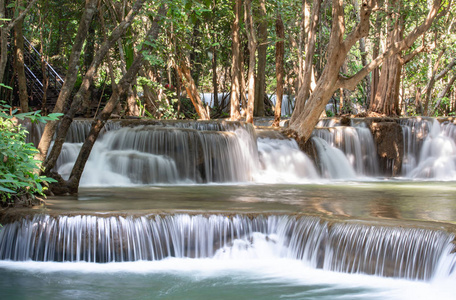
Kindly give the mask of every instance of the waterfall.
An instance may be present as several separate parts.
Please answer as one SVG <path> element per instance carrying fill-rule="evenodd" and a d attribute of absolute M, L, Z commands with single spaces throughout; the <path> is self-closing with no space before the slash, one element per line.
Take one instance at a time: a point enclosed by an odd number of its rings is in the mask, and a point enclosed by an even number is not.
<path fill-rule="evenodd" d="M 403 172 L 406 177 L 413 178 L 448 180 L 454 180 L 456 177 L 456 147 L 455 124 L 447 121 L 441 124 L 435 119 L 431 119 L 413 118 L 403 122 L 402 125 L 404 137 L 404 149 Z"/>
<path fill-rule="evenodd" d="M 342 126 L 334 119 L 322 119 L 313 133 L 312 141 L 316 150 L 313 162 L 300 150 L 295 142 L 280 135 L 269 137 L 256 137 L 260 129 L 254 129 L 251 125 L 238 122 L 138 120 L 109 121 L 94 147 L 81 180 L 81 186 L 156 184 L 258 182 L 263 183 L 288 182 L 308 182 L 319 178 L 348 179 L 379 175 L 379 166 L 376 149 L 371 132 L 364 122 L 357 120 L 352 121 L 352 126 Z M 454 122 L 446 121 L 441 123 L 431 118 L 411 118 L 401 120 L 404 142 L 404 153 L 402 171 L 405 178 L 421 179 L 454 180 L 456 176 L 456 131 Z M 66 179 L 69 175 L 82 143 L 89 133 L 91 122 L 86 120 L 75 120 L 70 129 L 55 169 Z M 43 129 L 43 125 L 24 122 L 30 132 L 29 140 L 37 143 Z"/>
<path fill-rule="evenodd" d="M 5 225 L 0 232 L 0 259 L 18 261 L 50 261 L 119 262 L 145 260 L 160 260 L 168 257 L 191 258 L 235 259 L 239 255 L 247 255 L 255 248 L 261 251 L 267 251 L 276 257 L 302 260 L 310 267 L 339 272 L 369 274 L 388 277 L 425 280 L 429 280 L 436 276 L 454 276 L 456 265 L 453 242 L 454 236 L 444 231 L 415 228 L 378 226 L 339 222 L 329 222 L 315 217 L 305 216 L 249 216 L 198 215 L 178 214 L 176 215 L 157 215 L 138 217 L 59 216 L 37 215 L 30 219 L 26 219 Z"/>
<path fill-rule="evenodd" d="M 260 169 L 256 174 L 255 181 L 260 182 L 279 183 L 304 182 L 310 180 L 315 180 L 319 178 L 318 174 L 313 163 L 307 155 L 300 150 L 295 140 L 287 139 L 259 138 L 257 139 L 260 165 Z"/>
<path fill-rule="evenodd" d="M 317 151 L 319 163 L 320 170 L 323 178 L 344 179 L 355 179 L 357 176 L 352 166 L 347 159 L 344 154 L 341 150 L 332 146 L 325 140 L 314 135 L 311 139 Z"/>
<path fill-rule="evenodd" d="M 258 163 L 258 152 L 254 133 L 251 127 L 237 123 L 201 122 L 154 122 L 154 125 L 144 125 L 120 127 L 116 130 L 110 130 L 100 137 L 93 148 L 80 183 L 84 186 L 144 184 L 172 183 L 241 182 L 250 181 Z M 62 153 L 56 166 L 57 171 L 65 178 L 69 175 L 80 148 L 77 139 L 76 143 L 65 143 Z"/>
<path fill-rule="evenodd" d="M 104 133 L 95 144 L 81 179 L 81 186 L 156 184 L 200 183 L 251 182 L 269 183 L 274 182 L 303 182 L 320 178 L 312 161 L 299 148 L 296 141 L 286 138 L 279 133 L 267 138 L 257 138 L 254 129 L 249 125 L 235 122 L 153 121 L 138 125 L 128 122 L 122 126 L 116 121 L 106 133 Z M 80 139 L 75 139 L 75 142 L 68 142 L 63 145 L 62 151 L 55 168 L 65 179 L 69 176 L 81 147 Z"/>
<path fill-rule="evenodd" d="M 95 144 L 85 168 L 80 184 L 82 186 L 122 186 L 152 184 L 173 184 L 253 182 L 266 183 L 304 182 L 313 181 L 321 177 L 343 179 L 377 175 L 378 168 L 372 136 L 368 128 L 362 124 L 353 128 L 340 126 L 322 130 L 316 129 L 314 135 L 326 140 L 328 145 L 317 146 L 319 159 L 317 172 L 311 159 L 301 151 L 295 141 L 278 134 L 272 137 L 257 137 L 257 131 L 251 125 L 238 122 L 228 122 L 181 120 L 112 120 L 106 123 L 105 128 Z M 64 179 L 68 179 L 83 142 L 89 134 L 91 124 L 90 120 L 74 120 L 70 128 L 55 168 Z M 45 126 L 41 124 L 33 124 L 25 122 L 30 131 L 29 140 L 37 143 Z M 330 126 L 336 125 L 332 119 L 328 119 L 321 125 Z"/>
<path fill-rule="evenodd" d="M 363 122 L 356 124 L 352 127 L 344 126 L 338 126 L 330 119 L 325 119 L 320 121 L 319 125 L 326 126 L 336 126 L 332 127 L 315 128 L 312 136 L 325 140 L 324 147 L 319 144 L 318 149 L 325 149 L 326 153 L 331 148 L 337 148 L 342 152 L 351 167 L 358 176 L 374 176 L 379 174 L 379 169 L 376 150 L 371 132 Z M 325 159 L 325 161 L 337 159 L 334 163 L 342 165 L 345 169 L 347 166 L 347 162 L 341 161 L 345 159 L 340 155 L 339 151 L 330 150 L 336 157 Z M 322 144 L 318 139 L 313 139 L 315 143 Z M 350 170 L 347 176 L 353 177 Z M 328 166 L 326 170 L 331 169 Z M 322 153 L 319 153 L 321 158 Z M 342 175 L 339 171 L 339 176 Z"/>

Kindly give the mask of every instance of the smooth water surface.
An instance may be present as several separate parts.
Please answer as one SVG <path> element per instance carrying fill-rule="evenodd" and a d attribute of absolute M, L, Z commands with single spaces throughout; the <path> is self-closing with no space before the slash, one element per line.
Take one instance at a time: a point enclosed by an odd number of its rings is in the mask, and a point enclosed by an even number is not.
<path fill-rule="evenodd" d="M 99 264 L 79 263 L 40 263 L 32 262 L 18 263 L 0 262 L 0 270 L 2 274 L 0 285 L 2 299 L 196 299 L 332 299 L 434 299 L 451 300 L 456 292 L 452 283 L 442 281 L 428 282 L 411 281 L 362 275 L 352 275 L 311 269 L 296 261 L 276 259 L 269 260 L 259 259 L 241 260 L 191 259 L 169 259 L 165 261 Z"/>
<path fill-rule="evenodd" d="M 145 213 L 168 212 L 194 212 L 198 213 L 225 212 L 286 213 L 305 213 L 358 218 L 375 218 L 400 220 L 435 221 L 456 224 L 456 182 L 368 181 L 366 182 L 342 182 L 330 184 L 284 185 L 243 184 L 237 185 L 215 185 L 143 186 L 124 188 L 81 188 L 78 196 L 48 197 L 46 211 L 51 212 L 113 212 Z"/>

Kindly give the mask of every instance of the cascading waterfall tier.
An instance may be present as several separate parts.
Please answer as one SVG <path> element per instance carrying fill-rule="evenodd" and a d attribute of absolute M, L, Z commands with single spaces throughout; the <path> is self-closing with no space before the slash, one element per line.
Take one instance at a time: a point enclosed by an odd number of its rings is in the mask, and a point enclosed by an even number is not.
<path fill-rule="evenodd" d="M 356 128 L 346 127 L 338 127 L 315 131 L 315 135 L 325 140 L 328 145 L 322 145 L 314 136 L 313 141 L 317 143 L 319 172 L 315 168 L 314 164 L 305 153 L 300 150 L 296 142 L 277 133 L 272 137 L 256 137 L 261 130 L 256 130 L 249 124 L 239 122 L 178 120 L 110 120 L 106 125 L 93 149 L 80 182 L 81 186 L 123 186 L 147 184 L 177 184 L 221 182 L 259 182 L 263 183 L 292 182 L 309 182 L 321 178 L 352 179 L 356 177 L 376 174 L 378 169 L 373 150 L 372 136 L 366 126 L 357 125 Z M 75 120 L 70 128 L 55 169 L 64 179 L 68 178 L 81 148 L 82 143 L 88 135 L 91 125 L 91 120 Z M 36 144 L 43 130 L 43 125 L 26 123 L 30 133 L 29 139 Z"/>
<path fill-rule="evenodd" d="M 353 178 L 357 176 L 375 176 L 379 174 L 378 159 L 377 161 L 376 150 L 371 132 L 364 122 L 358 122 L 349 126 L 340 126 L 335 123 L 333 119 L 324 119 L 319 122 L 318 126 L 313 132 L 312 141 L 318 152 L 319 162 L 320 167 L 323 177 L 334 178 Z"/>
<path fill-rule="evenodd" d="M 432 118 L 411 118 L 401 122 L 404 140 L 404 156 L 402 169 L 405 177 L 412 178 L 448 180 L 454 180 L 456 176 L 456 126 L 453 122 L 445 121 L 441 123 L 437 120 Z"/>
<path fill-rule="evenodd" d="M 297 183 L 306 182 L 319 179 L 320 177 L 316 169 L 312 160 L 303 152 L 299 148 L 297 142 L 293 139 L 288 139 L 278 132 L 266 130 L 259 130 L 257 133 L 257 140 L 259 160 L 259 167 L 254 177 L 255 182 L 270 183 Z"/>
<path fill-rule="evenodd" d="M 296 141 L 286 138 L 278 132 L 272 137 L 258 137 L 252 125 L 239 122 L 189 121 L 126 120 L 124 121 L 112 121 L 108 131 L 98 140 L 94 147 L 81 180 L 81 186 L 154 184 L 256 182 L 304 182 L 320 178 L 313 163 L 299 148 Z M 55 168 L 64 178 L 68 177 L 82 145 L 78 141 L 65 143 Z"/>
<path fill-rule="evenodd" d="M 312 161 L 300 150 L 295 141 L 285 138 L 279 133 L 272 137 L 264 137 L 249 124 L 238 122 L 199 121 L 185 120 L 174 121 L 160 120 L 116 120 L 109 121 L 94 148 L 81 181 L 81 186 L 87 186 L 185 183 L 257 182 L 266 183 L 287 182 L 292 183 L 318 180 L 322 177 L 326 179 L 357 179 L 367 176 L 374 177 L 379 176 L 379 165 L 376 146 L 371 133 L 363 119 L 352 119 L 351 126 L 342 126 L 335 118 L 320 121 L 311 138 L 315 151 Z M 402 127 L 404 146 L 404 156 L 402 162 L 402 175 L 406 178 L 419 179 L 454 180 L 456 176 L 456 125 L 450 120 L 440 122 L 432 118 L 407 118 L 399 121 Z M 70 129 L 57 164 L 56 169 L 64 178 L 68 177 L 78 154 L 82 143 L 87 136 L 91 125 L 90 120 L 75 120 Z M 43 125 L 26 123 L 25 124 L 30 132 L 29 140 L 37 143 L 43 129 Z"/>
<path fill-rule="evenodd" d="M 167 257 L 190 258 L 236 259 L 240 252 L 247 253 L 259 248 L 258 239 L 267 242 L 260 247 L 268 247 L 273 256 L 301 260 L 311 267 L 340 272 L 372 274 L 382 276 L 424 280 L 430 280 L 436 274 L 449 276 L 455 272 L 456 263 L 453 240 L 455 236 L 445 231 L 417 228 L 378 226 L 344 222 L 330 222 L 313 216 L 261 215 L 249 216 L 199 215 L 177 214 L 175 215 L 154 215 L 137 217 L 66 216 L 53 217 L 48 215 L 36 215 L 32 218 L 6 224 L 0 232 L 0 259 L 18 261 L 63 261 L 76 262 L 81 261 L 102 263 L 147 260 L 160 260 Z"/>
<path fill-rule="evenodd" d="M 252 180 L 253 172 L 257 169 L 258 155 L 255 134 L 252 125 L 236 122 L 197 122 L 193 121 L 173 122 L 154 121 L 142 122 L 124 121 L 115 123 L 119 124 L 117 130 L 110 130 L 101 137 L 95 145 L 85 169 L 81 182 L 82 186 L 105 185 L 151 184 L 170 183 L 242 182 Z M 69 175 L 81 147 L 80 143 L 65 143 L 55 169 L 65 178 Z"/>

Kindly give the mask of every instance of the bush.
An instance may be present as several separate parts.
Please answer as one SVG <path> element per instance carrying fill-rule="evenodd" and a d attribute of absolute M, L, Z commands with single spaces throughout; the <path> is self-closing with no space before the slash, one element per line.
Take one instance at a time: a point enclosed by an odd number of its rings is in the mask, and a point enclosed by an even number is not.
<path fill-rule="evenodd" d="M 27 118 L 34 122 L 45 122 L 51 120 L 56 120 L 60 114 L 51 114 L 47 116 L 41 116 L 39 111 L 28 113 L 16 114 L 17 111 L 13 111 L 10 115 L 9 110 L 12 108 L 7 105 L 0 104 L 0 199 L 3 205 L 20 200 L 28 200 L 33 199 L 36 194 L 42 195 L 46 188 L 46 184 L 55 180 L 39 175 L 38 168 L 40 162 L 34 159 L 34 155 L 39 151 L 30 143 L 26 143 L 26 136 L 28 132 L 20 125 L 18 121 Z"/>

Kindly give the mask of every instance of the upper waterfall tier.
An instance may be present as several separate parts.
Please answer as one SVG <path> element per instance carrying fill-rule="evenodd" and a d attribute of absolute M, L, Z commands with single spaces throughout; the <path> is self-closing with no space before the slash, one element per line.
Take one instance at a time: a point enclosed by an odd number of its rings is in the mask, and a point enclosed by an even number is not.
<path fill-rule="evenodd" d="M 254 128 L 249 124 L 240 122 L 188 121 L 128 121 L 111 122 L 109 130 L 100 137 L 93 149 L 81 180 L 81 185 L 88 186 L 146 184 L 159 184 L 253 182 L 300 182 L 317 179 L 319 177 L 312 162 L 298 147 L 297 143 L 279 134 L 281 138 L 257 138 Z M 69 175 L 82 145 L 78 141 L 65 143 L 60 157 L 57 163 L 56 170 L 65 178 Z"/>
<path fill-rule="evenodd" d="M 100 186 L 148 184 L 170 184 L 254 182 L 265 183 L 299 183 L 331 179 L 346 180 L 364 180 L 369 177 L 397 176 L 413 179 L 456 180 L 456 125 L 449 121 L 439 123 L 435 118 L 387 119 L 385 125 L 395 125 L 395 132 L 390 132 L 391 126 L 373 129 L 372 124 L 384 120 L 352 119 L 351 126 L 341 126 L 340 119 L 321 119 L 311 138 L 314 150 L 303 153 L 295 141 L 285 137 L 279 132 L 263 128 L 259 130 L 244 122 L 176 120 L 113 120 L 108 122 L 93 149 L 81 181 L 81 186 Z M 75 120 L 71 127 L 56 167 L 57 171 L 65 178 L 69 175 L 79 152 L 82 143 L 88 135 L 91 124 L 90 120 Z M 30 132 L 30 140 L 37 143 L 44 125 L 27 125 Z"/>

